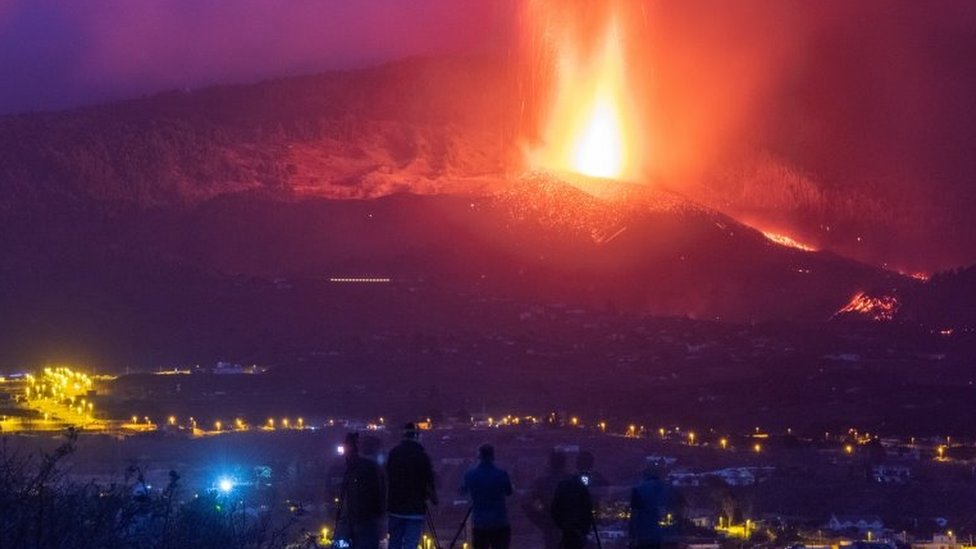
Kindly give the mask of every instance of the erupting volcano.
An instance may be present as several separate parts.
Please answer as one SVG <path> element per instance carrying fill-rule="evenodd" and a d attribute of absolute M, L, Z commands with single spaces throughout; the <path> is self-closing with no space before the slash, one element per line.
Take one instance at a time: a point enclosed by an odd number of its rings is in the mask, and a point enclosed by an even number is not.
<path fill-rule="evenodd" d="M 648 152 L 641 147 L 640 129 L 636 123 L 637 108 L 629 86 L 624 32 L 615 13 L 611 13 L 597 40 L 584 41 L 580 24 L 553 25 L 550 18 L 536 23 L 546 25 L 547 47 L 553 61 L 553 84 L 544 105 L 541 143 L 529 151 L 529 162 L 533 167 L 553 172 L 570 172 L 596 178 L 634 181 L 639 178 L 639 159 Z"/>

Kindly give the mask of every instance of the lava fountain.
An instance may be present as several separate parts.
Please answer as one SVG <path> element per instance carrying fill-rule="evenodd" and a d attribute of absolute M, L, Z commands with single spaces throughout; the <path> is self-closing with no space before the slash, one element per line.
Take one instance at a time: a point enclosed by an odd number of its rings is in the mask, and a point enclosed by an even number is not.
<path fill-rule="evenodd" d="M 540 143 L 528 151 L 529 164 L 535 168 L 553 172 L 570 172 L 594 178 L 624 180 L 637 180 L 643 160 L 637 112 L 628 83 L 628 70 L 622 29 L 615 14 L 611 14 L 599 38 L 588 47 L 575 27 L 560 29 L 547 28 L 548 44 L 554 57 L 552 86 L 544 108 Z"/>

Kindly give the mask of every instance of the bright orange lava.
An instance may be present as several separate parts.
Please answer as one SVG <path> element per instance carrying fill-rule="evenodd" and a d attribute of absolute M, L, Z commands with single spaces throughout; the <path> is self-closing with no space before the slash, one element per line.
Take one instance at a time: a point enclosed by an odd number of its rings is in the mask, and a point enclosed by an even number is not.
<path fill-rule="evenodd" d="M 557 36 L 554 42 L 557 57 L 555 87 L 543 131 L 543 144 L 528 153 L 533 166 L 550 171 L 567 171 L 603 179 L 636 179 L 636 128 L 631 121 L 635 119 L 635 110 L 628 88 L 626 64 L 619 27 L 615 19 L 611 18 L 596 52 L 579 52 L 571 34 Z"/>
<path fill-rule="evenodd" d="M 782 234 L 766 231 L 762 231 L 763 235 L 769 240 L 782 246 L 789 247 L 804 251 L 811 252 L 818 251 L 813 247 L 798 241 L 791 237 Z"/>
<path fill-rule="evenodd" d="M 896 297 L 892 296 L 871 296 L 864 292 L 857 292 L 843 308 L 839 310 L 836 314 L 857 314 L 871 319 L 877 321 L 890 321 L 894 319 L 900 307 L 900 303 Z"/>

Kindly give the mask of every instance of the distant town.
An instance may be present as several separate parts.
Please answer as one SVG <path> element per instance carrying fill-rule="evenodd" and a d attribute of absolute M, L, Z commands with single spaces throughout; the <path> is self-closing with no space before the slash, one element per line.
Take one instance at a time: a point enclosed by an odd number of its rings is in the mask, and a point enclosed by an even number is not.
<path fill-rule="evenodd" d="M 448 531 L 462 519 L 468 502 L 457 494 L 462 473 L 473 463 L 474 449 L 483 441 L 493 441 L 516 486 L 512 515 L 515 539 L 528 548 L 538 534 L 518 509 L 534 479 L 544 474 L 547 454 L 556 450 L 572 456 L 584 450 L 596 455 L 598 480 L 592 488 L 597 498 L 601 542 L 608 547 L 626 547 L 629 491 L 642 469 L 651 465 L 667 471 L 667 481 L 681 493 L 681 505 L 667 520 L 681 522 L 682 540 L 690 547 L 788 546 L 825 547 L 914 547 L 918 549 L 960 549 L 972 546 L 976 508 L 976 442 L 971 438 L 921 433 L 916 436 L 863 431 L 855 427 L 817 432 L 757 427 L 736 432 L 703 424 L 652 423 L 574 414 L 567 410 L 512 411 L 487 409 L 468 413 L 412 418 L 424 434 L 422 438 L 433 458 L 444 503 L 432 513 L 441 530 Z M 205 387 L 215 406 L 225 405 L 222 397 L 269 378 L 273 371 L 261 366 L 220 363 L 210 366 L 113 375 L 88 373 L 65 366 L 6 374 L 0 384 L 3 406 L 2 428 L 8 444 L 29 452 L 52 447 L 67 428 L 81 433 L 70 478 L 79 483 L 142 483 L 147 490 L 164 490 L 170 471 L 178 471 L 190 494 L 233 492 L 245 513 L 257 516 L 277 508 L 300 512 L 302 526 L 327 545 L 338 481 L 343 471 L 341 439 L 349 430 L 379 438 L 387 451 L 397 442 L 399 418 L 380 416 L 325 416 L 315 410 L 287 415 L 260 415 L 249 410 L 247 397 L 235 399 L 225 410 L 185 408 L 175 399 L 172 409 L 160 414 L 171 393 L 154 393 L 163 379 L 180 394 L 198 394 Z M 138 480 L 124 478 L 121 471 L 137 466 Z M 152 412 L 134 412 L 139 402 Z"/>

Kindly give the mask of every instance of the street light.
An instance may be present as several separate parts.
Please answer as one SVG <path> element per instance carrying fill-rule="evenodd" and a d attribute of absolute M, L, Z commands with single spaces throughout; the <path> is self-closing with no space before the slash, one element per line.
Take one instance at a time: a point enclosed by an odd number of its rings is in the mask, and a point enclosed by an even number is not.
<path fill-rule="evenodd" d="M 230 493 L 234 489 L 235 485 L 234 481 L 229 477 L 221 477 L 217 483 L 217 487 L 220 492 L 225 494 Z"/>

